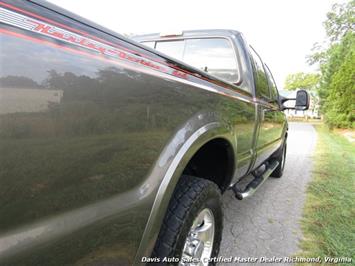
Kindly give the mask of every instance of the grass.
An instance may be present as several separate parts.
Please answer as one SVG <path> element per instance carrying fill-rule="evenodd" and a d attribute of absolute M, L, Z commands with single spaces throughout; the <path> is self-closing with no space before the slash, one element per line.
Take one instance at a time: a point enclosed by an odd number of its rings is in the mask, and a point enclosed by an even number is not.
<path fill-rule="evenodd" d="M 105 134 L 93 136 L 31 139 L 8 139 L 0 140 L 0 233 L 6 232 L 12 228 L 32 222 L 36 219 L 47 217 L 83 206 L 122 193 L 139 184 L 145 176 L 159 153 L 164 141 L 170 136 L 164 131 L 152 131 L 141 133 L 119 133 Z"/>
<path fill-rule="evenodd" d="M 307 196 L 302 223 L 302 227 L 304 234 L 304 239 L 301 243 L 302 253 L 298 255 L 306 257 L 322 257 L 324 262 L 324 257 L 350 257 L 354 266 L 355 262 L 355 178 L 355 145 L 350 143 L 347 139 L 335 133 L 330 131 L 324 125 L 315 125 L 318 135 L 318 142 L 315 157 L 315 162 L 313 174 L 313 180 L 310 184 L 307 191 Z"/>

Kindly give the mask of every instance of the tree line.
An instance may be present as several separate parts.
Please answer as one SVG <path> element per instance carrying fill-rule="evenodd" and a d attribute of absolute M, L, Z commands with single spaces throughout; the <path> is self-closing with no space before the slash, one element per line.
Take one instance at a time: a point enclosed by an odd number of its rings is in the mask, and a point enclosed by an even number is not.
<path fill-rule="evenodd" d="M 322 44 L 316 43 L 312 49 L 312 53 L 307 57 L 307 61 L 310 65 L 319 64 L 319 73 L 305 73 L 301 72 L 288 75 L 285 82 L 285 89 L 292 90 L 299 88 L 304 88 L 317 93 L 320 99 L 321 111 L 324 116 L 324 120 L 329 127 L 348 128 L 355 128 L 355 23 L 355 0 L 340 4 L 338 3 L 333 5 L 331 11 L 327 13 L 327 18 L 323 23 L 326 33 L 327 38 Z"/>

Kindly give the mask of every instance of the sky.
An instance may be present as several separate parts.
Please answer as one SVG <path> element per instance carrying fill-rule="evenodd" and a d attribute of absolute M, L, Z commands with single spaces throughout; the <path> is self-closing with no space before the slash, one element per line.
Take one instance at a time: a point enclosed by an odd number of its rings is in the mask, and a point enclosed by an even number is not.
<path fill-rule="evenodd" d="M 121 34 L 137 34 L 174 31 L 179 30 L 210 29 L 234 29 L 242 32 L 247 40 L 256 50 L 271 70 L 279 89 L 283 89 L 285 79 L 288 74 L 298 72 L 313 72 L 317 70 L 316 66 L 309 67 L 306 61 L 306 56 L 310 54 L 314 43 L 321 42 L 325 39 L 325 31 L 322 24 L 326 19 L 326 13 L 331 10 L 331 6 L 336 2 L 345 2 L 341 0 L 270 0 L 266 1 L 260 0 L 220 0 L 216 1 L 204 0 L 181 0 L 177 1 L 157 0 L 146 1 L 132 0 L 124 1 L 102 0 L 98 1 L 76 0 L 49 0 L 53 3 Z"/>

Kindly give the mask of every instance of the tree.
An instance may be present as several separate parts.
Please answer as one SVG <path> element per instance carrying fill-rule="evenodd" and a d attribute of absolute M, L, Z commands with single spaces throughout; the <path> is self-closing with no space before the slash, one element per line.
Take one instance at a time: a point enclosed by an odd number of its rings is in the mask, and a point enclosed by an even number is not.
<path fill-rule="evenodd" d="M 331 75 L 323 86 L 323 91 L 321 91 L 324 99 L 323 107 L 324 107 L 326 121 L 330 127 L 354 127 L 355 115 L 355 72 L 354 68 L 355 64 L 355 40 L 354 35 L 347 35 L 346 37 L 336 51 L 333 51 L 333 55 L 328 65 L 334 66 L 336 62 L 342 60 L 335 72 Z"/>
<path fill-rule="evenodd" d="M 287 90 L 295 90 L 301 88 L 310 90 L 315 89 L 318 83 L 319 83 L 320 75 L 318 74 L 311 73 L 297 72 L 299 73 L 290 74 L 286 77 L 285 84 L 284 88 Z"/>
<path fill-rule="evenodd" d="M 0 83 L 1 87 L 8 88 L 33 88 L 31 89 L 35 88 L 37 89 L 42 87 L 35 81 L 27 77 L 21 76 L 16 76 L 8 75 L 10 76 L 1 77 L 0 79 Z"/>
<path fill-rule="evenodd" d="M 353 0 L 348 3 L 342 4 L 334 4 L 331 11 L 327 13 L 327 19 L 324 23 L 327 35 L 330 39 L 331 42 L 335 42 L 339 41 L 346 35 L 350 32 L 355 32 L 355 0 Z"/>
<path fill-rule="evenodd" d="M 318 63 L 319 65 L 321 74 L 318 88 L 317 90 L 320 97 L 321 110 L 324 114 L 326 123 L 331 127 L 347 127 L 351 128 L 355 126 L 354 102 L 355 92 L 355 30 L 355 0 L 352 0 L 347 3 L 339 4 L 334 4 L 331 11 L 327 15 L 327 20 L 323 23 L 327 34 L 327 40 L 326 45 L 317 45 L 313 50 L 313 54 L 308 57 L 308 63 L 313 64 Z"/>
<path fill-rule="evenodd" d="M 347 3 L 339 4 L 334 4 L 331 11 L 327 13 L 327 20 L 323 22 L 324 27 L 326 31 L 327 36 L 327 40 L 323 41 L 323 44 L 316 42 L 312 49 L 312 54 L 307 56 L 307 62 L 311 65 L 318 63 L 322 64 L 326 62 L 329 55 L 329 50 L 332 46 L 341 41 L 343 37 L 350 33 L 355 31 L 355 0 L 352 0 Z"/>

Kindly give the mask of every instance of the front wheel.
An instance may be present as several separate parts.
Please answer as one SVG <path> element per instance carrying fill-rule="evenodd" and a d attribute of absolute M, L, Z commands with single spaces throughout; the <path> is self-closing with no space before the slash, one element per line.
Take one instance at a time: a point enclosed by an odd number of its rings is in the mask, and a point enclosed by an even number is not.
<path fill-rule="evenodd" d="M 286 157 L 287 148 L 287 144 L 286 139 L 283 145 L 282 150 L 279 155 L 275 158 L 279 163 L 279 164 L 272 174 L 270 175 L 273 177 L 279 178 L 282 177 L 285 165 Z"/>
<path fill-rule="evenodd" d="M 214 265 L 210 258 L 218 256 L 222 233 L 223 219 L 221 195 L 220 191 L 216 184 L 208 180 L 190 176 L 182 176 L 178 184 L 170 201 L 168 209 L 153 252 L 153 257 L 159 258 L 162 263 L 181 265 Z"/>

